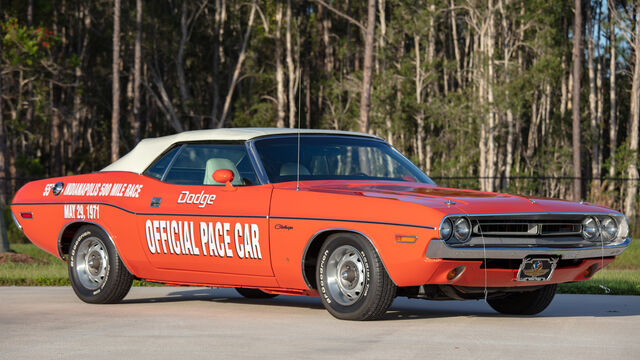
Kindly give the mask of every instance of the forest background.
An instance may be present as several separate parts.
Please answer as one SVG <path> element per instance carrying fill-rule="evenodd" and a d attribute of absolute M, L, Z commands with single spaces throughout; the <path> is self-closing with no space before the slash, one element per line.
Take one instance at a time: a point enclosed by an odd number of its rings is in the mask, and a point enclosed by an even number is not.
<path fill-rule="evenodd" d="M 97 171 L 133 148 L 140 139 L 196 129 L 247 126 L 271 126 L 355 130 L 377 134 L 389 141 L 441 185 L 599 202 L 624 212 L 631 222 L 638 223 L 638 123 L 640 119 L 640 0 L 340 0 L 152 0 L 0 0 L 0 205 L 6 205 L 20 186 L 32 179 Z"/>

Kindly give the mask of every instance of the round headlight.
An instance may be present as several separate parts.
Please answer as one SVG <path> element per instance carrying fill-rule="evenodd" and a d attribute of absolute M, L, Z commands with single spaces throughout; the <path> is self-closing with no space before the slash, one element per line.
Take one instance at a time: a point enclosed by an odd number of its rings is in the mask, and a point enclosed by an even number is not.
<path fill-rule="evenodd" d="M 441 227 L 440 228 L 440 236 L 442 240 L 447 240 L 450 238 L 452 231 L 452 224 L 450 220 L 449 219 L 445 219 L 442 223 Z"/>
<path fill-rule="evenodd" d="M 587 240 L 596 240 L 599 232 L 597 220 L 593 217 L 588 217 L 583 220 L 582 225 L 582 233 L 583 237 Z"/>
<path fill-rule="evenodd" d="M 605 217 L 601 222 L 601 232 L 603 241 L 608 242 L 612 241 L 616 238 L 619 229 L 617 224 L 615 220 L 611 217 Z"/>
<path fill-rule="evenodd" d="M 470 238 L 471 228 L 469 221 L 463 217 L 459 217 L 461 218 L 456 219 L 453 226 L 453 232 L 454 236 L 458 241 L 462 242 L 466 242 Z"/>

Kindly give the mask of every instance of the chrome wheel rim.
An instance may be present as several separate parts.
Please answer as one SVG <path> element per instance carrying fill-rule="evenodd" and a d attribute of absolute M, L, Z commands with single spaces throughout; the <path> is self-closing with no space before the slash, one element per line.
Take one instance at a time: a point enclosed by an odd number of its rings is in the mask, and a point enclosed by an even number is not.
<path fill-rule="evenodd" d="M 83 241 L 78 247 L 76 255 L 76 261 L 75 272 L 82 285 L 89 290 L 95 290 L 101 287 L 107 279 L 107 273 L 109 260 L 107 251 L 103 242 L 99 239 L 95 237 L 89 237 Z"/>
<path fill-rule="evenodd" d="M 362 256 L 354 247 L 347 245 L 343 245 L 334 250 L 329 257 L 327 264 L 327 283 L 329 291 L 335 301 L 341 305 L 348 306 L 353 304 L 361 298 L 366 279 L 364 262 Z"/>

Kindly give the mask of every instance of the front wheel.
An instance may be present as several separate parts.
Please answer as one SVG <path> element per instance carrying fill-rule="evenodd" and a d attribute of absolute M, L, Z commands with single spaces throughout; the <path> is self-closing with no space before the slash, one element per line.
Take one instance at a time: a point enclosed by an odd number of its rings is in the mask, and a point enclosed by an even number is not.
<path fill-rule="evenodd" d="M 532 291 L 513 293 L 508 294 L 503 297 L 491 299 L 487 299 L 487 301 L 492 308 L 500 313 L 512 315 L 532 315 L 540 313 L 548 307 L 555 295 L 557 287 L 557 284 L 552 284 L 541 287 L 543 288 Z"/>
<path fill-rule="evenodd" d="M 84 302 L 101 304 L 116 303 L 123 299 L 130 290 L 133 280 L 133 276 L 126 268 L 122 262 L 114 246 L 108 238 L 106 233 L 96 226 L 88 225 L 80 228 L 76 233 L 71 244 L 68 265 L 68 271 L 72 287 L 79 298 Z"/>
<path fill-rule="evenodd" d="M 316 267 L 316 279 L 321 300 L 326 309 L 336 318 L 347 320 L 374 320 L 380 318 L 387 310 L 395 298 L 396 286 L 388 275 L 374 247 L 364 238 L 355 234 L 347 233 L 338 233 L 328 237 L 320 251 L 320 258 Z"/>

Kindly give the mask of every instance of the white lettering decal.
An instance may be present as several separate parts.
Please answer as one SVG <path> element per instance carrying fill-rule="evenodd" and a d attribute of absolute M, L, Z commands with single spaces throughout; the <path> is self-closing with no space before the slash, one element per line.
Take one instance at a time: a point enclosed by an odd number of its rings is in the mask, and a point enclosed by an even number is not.
<path fill-rule="evenodd" d="M 201 244 L 203 252 L 203 255 L 206 256 L 208 255 L 205 246 L 208 241 L 207 228 L 207 224 L 202 222 L 200 224 L 200 236 Z"/>
<path fill-rule="evenodd" d="M 247 259 L 248 258 L 252 258 L 254 260 L 255 256 L 252 250 L 251 240 L 251 236 L 249 230 L 249 224 L 245 224 L 244 229 L 244 247 Z"/>
<path fill-rule="evenodd" d="M 258 224 L 218 222 L 200 222 L 195 225 L 199 227 L 200 240 L 199 245 L 194 234 L 194 221 L 160 220 L 153 220 L 147 219 L 145 223 L 145 230 L 147 246 L 151 254 L 187 255 L 223 258 L 232 258 L 236 256 L 240 259 L 262 259 L 260 245 L 259 228 Z M 65 216 L 77 217 L 78 208 L 73 205 L 65 208 Z M 231 231 L 233 231 L 233 245 L 231 245 L 232 239 Z M 167 243 L 169 248 L 167 252 Z"/>
<path fill-rule="evenodd" d="M 67 219 L 75 219 L 75 205 L 69 205 L 65 204 L 64 207 L 64 218 Z"/>
<path fill-rule="evenodd" d="M 158 220 L 154 220 L 153 223 L 153 233 L 154 237 L 155 247 L 157 249 L 157 253 L 160 253 L 160 241 L 159 226 L 159 222 Z"/>
<path fill-rule="evenodd" d="M 178 224 L 174 219 L 171 223 L 170 227 L 171 241 L 173 244 L 174 250 L 177 255 L 181 255 L 181 249 L 180 242 L 175 240 L 175 236 L 178 232 Z"/>
<path fill-rule="evenodd" d="M 65 185 L 62 195 L 69 196 L 77 196 L 106 197 L 108 196 L 119 197 L 138 198 L 143 185 L 139 184 L 122 184 L 100 183 L 69 183 Z M 54 184 L 47 184 L 43 192 L 43 197 L 49 194 Z"/>
<path fill-rule="evenodd" d="M 242 232 L 242 226 L 239 222 L 235 224 L 234 234 L 234 238 L 236 253 L 240 259 L 244 258 L 244 249 L 243 245 L 240 241 L 239 238 L 243 237 Z"/>
<path fill-rule="evenodd" d="M 214 200 L 215 200 L 216 196 L 215 194 L 205 194 L 203 189 L 199 194 L 194 194 L 187 191 L 182 191 L 179 196 L 177 202 L 179 204 L 197 204 L 199 208 L 203 208 L 207 205 L 212 205 Z"/>
<path fill-rule="evenodd" d="M 193 254 L 194 255 L 200 255 L 200 253 L 199 249 L 196 244 L 195 241 L 193 226 L 193 222 L 189 222 L 190 230 L 190 236 L 192 244 Z"/>
<path fill-rule="evenodd" d="M 212 222 L 208 222 L 208 233 L 209 251 L 209 255 L 218 257 L 219 256 L 215 242 L 215 237 L 214 228 Z"/>
<path fill-rule="evenodd" d="M 148 248 L 151 254 L 155 254 L 155 244 L 153 240 L 153 228 L 151 220 L 147 220 L 145 223 L 146 238 L 147 242 Z"/>
<path fill-rule="evenodd" d="M 252 242 L 253 252 L 258 259 L 262 259 L 261 254 L 259 242 L 259 229 L 257 225 L 255 224 L 251 224 L 251 238 Z"/>
<path fill-rule="evenodd" d="M 159 229 L 161 242 L 163 250 L 163 251 L 166 255 L 167 252 L 166 247 L 167 238 L 166 229 L 166 222 L 164 221 L 160 221 L 160 225 Z"/>
<path fill-rule="evenodd" d="M 48 196 L 51 191 L 51 190 L 55 184 L 46 184 L 43 192 L 43 196 Z"/>
<path fill-rule="evenodd" d="M 224 244 L 220 241 L 220 237 L 223 236 L 223 227 L 221 223 L 220 222 L 216 222 L 215 227 L 215 238 L 217 250 L 220 257 L 224 257 L 225 255 L 224 248 Z"/>
<path fill-rule="evenodd" d="M 189 253 L 190 255 L 194 254 L 193 250 L 191 246 L 191 241 L 189 231 L 188 222 L 184 220 L 182 227 L 182 232 L 183 236 L 181 240 L 182 243 L 183 241 L 184 248 L 184 252 L 185 254 Z"/>
<path fill-rule="evenodd" d="M 226 254 L 227 257 L 233 257 L 233 254 L 229 246 L 231 239 L 229 235 L 230 225 L 229 223 L 225 223 L 223 224 L 224 232 L 224 239 Z"/>

